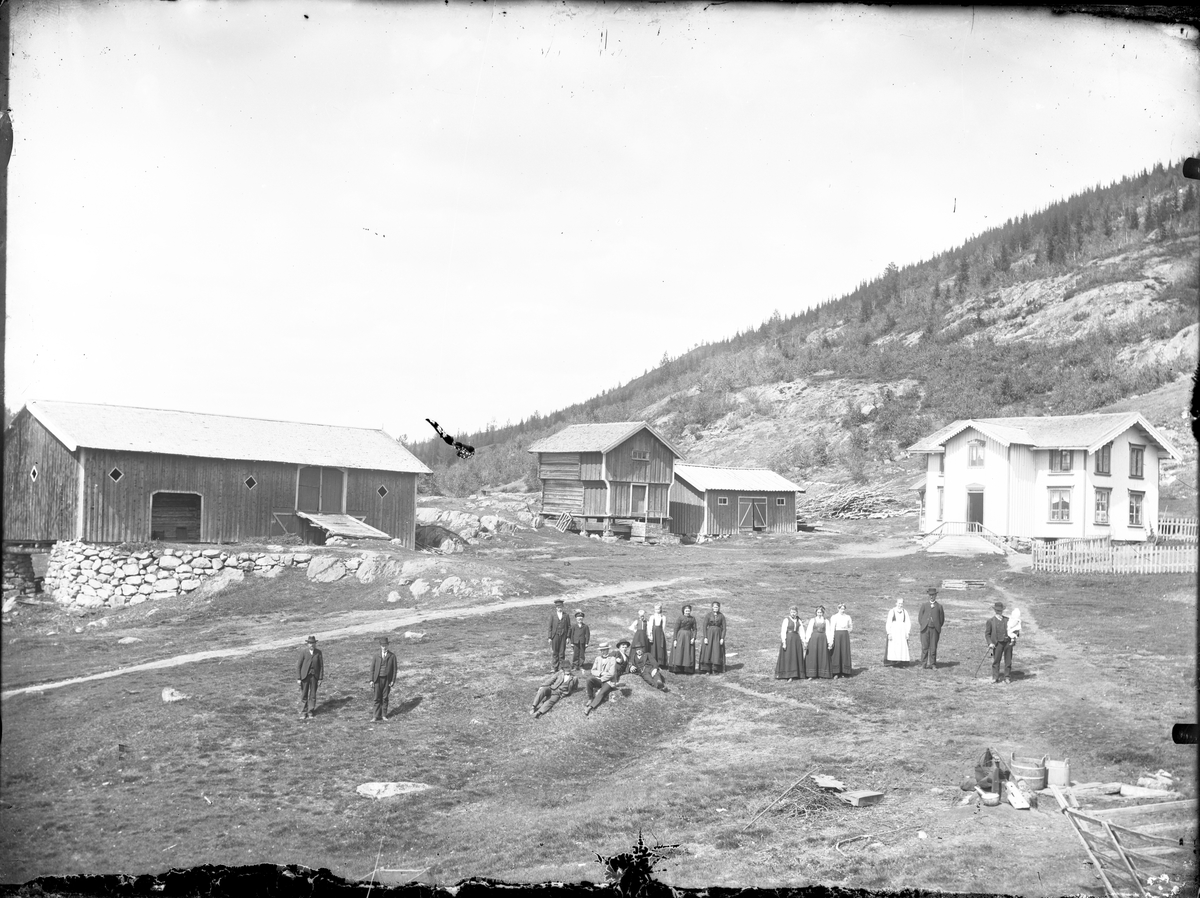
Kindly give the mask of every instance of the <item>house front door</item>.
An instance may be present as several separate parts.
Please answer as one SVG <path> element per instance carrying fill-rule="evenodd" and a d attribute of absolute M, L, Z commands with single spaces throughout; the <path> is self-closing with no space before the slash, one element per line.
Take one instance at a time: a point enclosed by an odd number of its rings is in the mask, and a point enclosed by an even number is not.
<path fill-rule="evenodd" d="M 967 519 L 970 524 L 982 526 L 983 522 L 983 511 L 984 507 L 982 491 L 974 491 L 968 493 L 968 500 Z"/>

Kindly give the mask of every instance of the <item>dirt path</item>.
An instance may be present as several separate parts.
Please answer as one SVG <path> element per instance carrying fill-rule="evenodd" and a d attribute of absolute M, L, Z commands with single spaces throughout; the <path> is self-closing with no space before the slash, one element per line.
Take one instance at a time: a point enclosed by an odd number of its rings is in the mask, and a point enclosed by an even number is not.
<path fill-rule="evenodd" d="M 274 651 L 300 645 L 306 633 L 236 647 L 196 652 L 129 666 L 81 677 L 13 689 L 0 693 L 0 701 L 25 693 L 38 692 L 143 671 L 169 668 L 207 660 L 240 657 L 259 652 Z M 386 611 L 378 612 L 370 621 L 314 633 L 320 640 L 326 641 L 407 627 L 435 620 L 480 616 L 510 609 L 549 604 L 556 596 L 540 596 L 473 606 L 444 608 L 389 618 Z M 649 581 L 635 581 L 592 587 L 559 596 L 569 603 L 577 603 L 592 599 L 632 594 L 696 579 L 692 577 L 680 577 L 669 580 Z"/>

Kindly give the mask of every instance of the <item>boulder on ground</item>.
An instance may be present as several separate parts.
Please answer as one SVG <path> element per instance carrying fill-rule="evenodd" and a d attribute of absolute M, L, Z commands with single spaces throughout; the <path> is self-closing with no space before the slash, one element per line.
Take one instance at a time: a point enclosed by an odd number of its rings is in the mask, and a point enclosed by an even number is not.
<path fill-rule="evenodd" d="M 319 582 L 331 582 L 340 578 L 346 574 L 345 568 L 335 556 L 316 556 L 307 565 L 307 578 Z M 329 573 L 336 568 L 336 574 Z"/>
<path fill-rule="evenodd" d="M 203 582 L 198 593 L 204 595 L 210 595 L 219 592 L 232 583 L 244 582 L 246 573 L 235 567 L 224 567 L 217 573 Z"/>
<path fill-rule="evenodd" d="M 162 691 L 162 701 L 167 703 L 180 701 L 188 699 L 190 697 L 170 687 L 165 687 Z"/>
<path fill-rule="evenodd" d="M 425 579 L 418 579 L 409 586 L 409 591 L 414 598 L 419 598 L 430 591 L 430 585 Z"/>

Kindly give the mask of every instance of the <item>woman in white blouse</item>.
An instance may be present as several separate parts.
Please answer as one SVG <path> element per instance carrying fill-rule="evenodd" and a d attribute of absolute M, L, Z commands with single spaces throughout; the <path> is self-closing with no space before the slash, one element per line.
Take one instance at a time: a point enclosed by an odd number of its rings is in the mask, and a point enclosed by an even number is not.
<path fill-rule="evenodd" d="M 830 619 L 830 625 L 833 630 L 833 639 L 831 657 L 831 674 L 836 678 L 849 676 L 852 672 L 850 638 L 850 633 L 852 629 L 852 619 L 846 612 L 846 604 L 839 604 L 837 612 Z"/>
<path fill-rule="evenodd" d="M 901 664 L 906 665 L 911 660 L 907 641 L 911 630 L 911 621 L 903 606 L 905 602 L 900 598 L 893 609 L 889 610 L 886 622 L 886 644 L 884 660 L 885 664 Z"/>
<path fill-rule="evenodd" d="M 805 646 L 805 670 L 807 678 L 831 678 L 830 653 L 833 642 L 833 630 L 825 616 L 824 606 L 818 606 L 815 617 L 808 622 L 805 628 L 803 639 Z"/>
<path fill-rule="evenodd" d="M 669 655 L 665 637 L 665 631 L 668 621 L 666 615 L 662 611 L 663 607 L 661 603 L 655 603 L 655 613 L 649 617 L 650 644 L 649 652 L 656 666 L 662 668 L 667 667 Z"/>

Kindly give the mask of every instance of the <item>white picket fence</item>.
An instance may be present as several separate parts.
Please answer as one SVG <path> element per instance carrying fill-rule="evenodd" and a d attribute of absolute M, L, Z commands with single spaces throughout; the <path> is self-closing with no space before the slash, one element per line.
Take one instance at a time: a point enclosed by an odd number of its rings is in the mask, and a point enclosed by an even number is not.
<path fill-rule="evenodd" d="M 1113 545 L 1109 539 L 1061 540 L 1051 543 L 1037 541 L 1032 545 L 1033 571 L 1056 573 L 1106 573 L 1129 574 L 1197 573 L 1197 547 L 1193 545 L 1171 546 L 1149 544 L 1141 545 Z"/>

